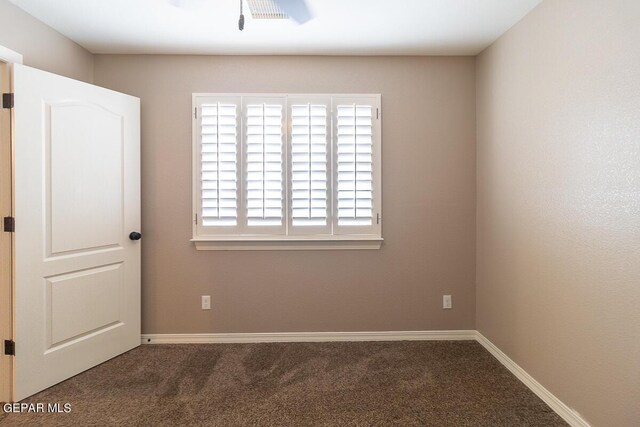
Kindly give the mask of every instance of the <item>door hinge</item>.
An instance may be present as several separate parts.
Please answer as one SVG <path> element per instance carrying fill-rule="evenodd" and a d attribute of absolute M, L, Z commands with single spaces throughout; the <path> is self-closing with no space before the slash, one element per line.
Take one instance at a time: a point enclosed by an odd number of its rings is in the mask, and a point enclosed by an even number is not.
<path fill-rule="evenodd" d="M 15 218 L 13 217 L 4 217 L 4 232 L 15 232 Z"/>
<path fill-rule="evenodd" d="M 12 109 L 14 106 L 14 94 L 12 93 L 3 93 L 2 96 L 2 108 L 7 109 Z"/>
<path fill-rule="evenodd" d="M 376 215 L 376 223 L 379 224 L 380 224 L 380 215 L 378 212 Z"/>
<path fill-rule="evenodd" d="M 194 108 L 194 118 L 197 119 L 197 108 L 198 107 Z"/>
<path fill-rule="evenodd" d="M 12 340 L 5 340 L 4 343 L 4 354 L 6 355 L 10 355 L 15 356 L 15 342 Z"/>
<path fill-rule="evenodd" d="M 379 119 L 379 108 L 376 108 L 376 119 Z"/>
<path fill-rule="evenodd" d="M 195 225 L 198 225 L 198 215 L 196 212 L 195 217 Z"/>

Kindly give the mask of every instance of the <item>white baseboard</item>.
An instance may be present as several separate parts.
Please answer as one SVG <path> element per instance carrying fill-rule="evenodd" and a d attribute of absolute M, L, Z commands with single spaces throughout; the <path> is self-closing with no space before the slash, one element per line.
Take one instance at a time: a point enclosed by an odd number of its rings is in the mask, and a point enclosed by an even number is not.
<path fill-rule="evenodd" d="M 513 374 L 561 417 L 572 427 L 590 427 L 590 424 L 585 420 L 576 412 L 570 408 L 537 381 L 518 365 L 496 346 L 479 332 L 477 332 L 476 340 L 486 349 Z"/>
<path fill-rule="evenodd" d="M 273 333 L 217 333 L 195 334 L 143 334 L 141 338 L 142 344 L 184 344 L 207 343 L 253 343 L 276 342 L 323 342 L 346 341 L 392 341 L 415 340 L 476 340 L 476 330 L 452 330 L 450 331 L 393 331 L 371 332 L 295 332 Z"/>

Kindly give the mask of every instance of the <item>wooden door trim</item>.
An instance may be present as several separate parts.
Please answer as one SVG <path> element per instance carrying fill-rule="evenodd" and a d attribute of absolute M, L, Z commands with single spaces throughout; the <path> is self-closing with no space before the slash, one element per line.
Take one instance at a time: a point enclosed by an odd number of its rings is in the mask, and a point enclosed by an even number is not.
<path fill-rule="evenodd" d="M 13 234 L 0 229 L 0 346 L 4 347 L 4 340 L 14 340 L 13 320 L 14 294 L 13 289 L 14 279 L 13 275 L 14 269 L 14 243 Z M 2 108 L 0 112 L 0 217 L 14 216 L 13 207 L 13 157 L 12 128 L 13 110 Z M 0 401 L 8 402 L 13 400 L 14 356 L 4 355 L 4 348 L 0 348 Z M 11 63 L 3 62 L 0 57 L 0 88 L 2 93 L 11 93 Z"/>

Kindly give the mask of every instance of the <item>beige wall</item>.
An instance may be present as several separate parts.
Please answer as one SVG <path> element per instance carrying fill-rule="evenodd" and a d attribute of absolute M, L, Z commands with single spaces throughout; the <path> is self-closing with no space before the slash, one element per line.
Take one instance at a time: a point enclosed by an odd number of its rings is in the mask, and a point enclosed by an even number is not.
<path fill-rule="evenodd" d="M 474 277 L 475 273 L 475 79 L 473 58 L 224 57 L 124 56 L 96 55 L 95 83 L 140 97 L 142 101 L 143 323 L 144 333 L 176 333 L 298 331 L 351 331 L 473 329 L 475 313 Z M 191 92 L 224 92 L 381 93 L 383 106 L 383 234 L 386 241 L 380 251 L 252 252 L 197 252 L 191 242 Z M 454 310 L 441 310 L 442 297 L 445 293 L 453 295 Z M 212 295 L 212 311 L 200 310 L 200 295 Z"/>
<path fill-rule="evenodd" d="M 640 3 L 636 0 L 547 0 L 479 57 L 477 65 L 478 171 L 477 328 L 560 399 L 597 426 L 637 426 L 640 421 L 640 24 Z"/>
<path fill-rule="evenodd" d="M 0 0 L 0 45 L 17 52 L 23 55 L 23 64 L 83 81 L 92 82 L 93 78 L 93 55 L 72 41 L 23 11 L 6 0 Z"/>

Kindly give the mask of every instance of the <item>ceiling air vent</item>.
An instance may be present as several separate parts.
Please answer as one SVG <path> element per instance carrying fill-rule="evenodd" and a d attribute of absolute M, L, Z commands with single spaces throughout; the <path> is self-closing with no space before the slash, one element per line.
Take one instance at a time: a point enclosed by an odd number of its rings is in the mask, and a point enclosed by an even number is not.
<path fill-rule="evenodd" d="M 251 14 L 253 19 L 287 19 L 290 17 L 272 0 L 247 0 Z"/>

